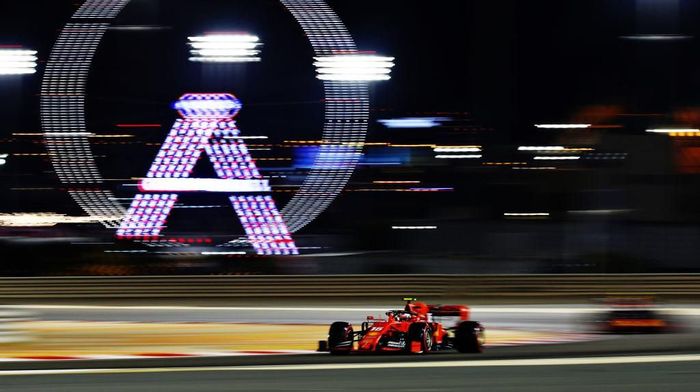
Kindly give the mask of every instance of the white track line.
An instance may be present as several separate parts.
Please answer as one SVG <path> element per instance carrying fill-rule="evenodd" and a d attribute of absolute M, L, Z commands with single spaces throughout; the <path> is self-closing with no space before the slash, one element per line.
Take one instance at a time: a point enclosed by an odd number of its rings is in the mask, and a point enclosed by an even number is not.
<path fill-rule="evenodd" d="M 536 359 L 486 360 L 440 361 L 416 362 L 370 363 L 324 364 L 275 365 L 263 366 L 233 366 L 134 368 L 74 369 L 18 370 L 0 371 L 0 376 L 28 376 L 61 375 L 118 374 L 149 373 L 218 372 L 241 371 L 303 371 L 336 370 L 411 368 L 452 368 L 475 367 L 508 367 L 531 366 L 562 366 L 585 365 L 637 364 L 654 363 L 693 362 L 700 362 L 700 354 L 676 355 L 630 356 L 570 358 Z"/>

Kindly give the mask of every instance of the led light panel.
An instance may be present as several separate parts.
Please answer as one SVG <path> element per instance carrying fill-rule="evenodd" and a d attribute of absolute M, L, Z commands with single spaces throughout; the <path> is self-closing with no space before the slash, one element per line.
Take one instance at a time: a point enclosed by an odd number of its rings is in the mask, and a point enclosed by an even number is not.
<path fill-rule="evenodd" d="M 262 44 L 257 36 L 244 33 L 219 33 L 200 36 L 188 37 L 188 45 L 190 48 L 190 56 L 189 61 L 195 62 L 232 63 L 257 62 L 261 61 L 260 54 L 260 48 Z"/>

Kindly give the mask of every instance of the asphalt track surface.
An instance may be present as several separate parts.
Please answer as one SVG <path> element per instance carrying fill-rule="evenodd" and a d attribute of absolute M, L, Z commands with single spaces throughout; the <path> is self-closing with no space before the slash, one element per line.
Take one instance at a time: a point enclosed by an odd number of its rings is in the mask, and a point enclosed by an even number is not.
<path fill-rule="evenodd" d="M 461 391 L 477 388 L 490 391 L 700 391 L 700 335 L 697 331 L 699 316 L 687 316 L 691 332 L 663 335 L 606 336 L 599 341 L 564 344 L 492 348 L 482 354 L 433 353 L 422 356 L 387 355 L 378 356 L 356 355 L 337 357 L 325 354 L 284 356 L 236 357 L 12 363 L 0 364 L 0 391 L 151 391 L 156 388 L 165 391 L 338 391 L 370 389 L 412 391 L 422 390 Z M 384 307 L 374 307 L 376 312 L 365 309 L 286 309 L 270 307 L 257 309 L 231 308 L 226 309 L 138 308 L 124 309 L 87 307 L 83 308 L 32 308 L 43 319 L 88 319 L 96 321 L 132 321 L 325 323 L 335 320 L 359 321 L 367 314 L 380 315 Z M 476 307 L 472 317 L 492 326 L 573 331 L 580 329 L 582 319 L 591 314 L 588 308 L 572 306 L 540 307 Z M 649 362 L 627 363 L 625 358 L 644 356 Z M 624 356 L 622 363 L 605 363 L 614 356 Z M 53 372 L 68 372 L 44 374 L 31 373 L 31 369 Z M 86 374 L 71 370 L 93 369 Z"/>
<path fill-rule="evenodd" d="M 359 390 L 444 391 L 462 391 L 476 389 L 493 391 L 695 391 L 700 383 L 700 354 L 688 355 L 612 357 L 579 357 L 484 361 L 482 356 L 468 359 L 440 360 L 424 357 L 419 360 L 412 358 L 399 361 L 371 361 L 274 365 L 191 366 L 187 367 L 173 366 L 153 367 L 107 368 L 59 371 L 0 373 L 0 385 L 3 391 L 56 391 L 60 392 L 101 391 L 151 391 L 155 389 L 166 391 L 355 391 Z"/>

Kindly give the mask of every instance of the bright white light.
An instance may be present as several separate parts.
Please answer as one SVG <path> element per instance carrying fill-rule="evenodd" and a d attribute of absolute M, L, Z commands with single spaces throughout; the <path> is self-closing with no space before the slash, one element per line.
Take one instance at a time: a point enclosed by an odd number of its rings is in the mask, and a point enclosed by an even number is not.
<path fill-rule="evenodd" d="M 46 137 L 86 137 L 95 136 L 93 133 L 87 132 L 45 132 L 43 135 Z"/>
<path fill-rule="evenodd" d="M 440 146 L 433 148 L 434 153 L 435 152 L 481 152 L 481 147 L 477 146 Z"/>
<path fill-rule="evenodd" d="M 5 58 L 7 59 L 3 59 L 2 66 L 6 68 L 28 68 L 33 67 L 37 64 L 36 63 L 35 61 L 14 61 L 13 59 L 9 59 Z"/>
<path fill-rule="evenodd" d="M 539 160 L 576 160 L 580 159 L 580 156 L 536 156 L 532 159 Z"/>
<path fill-rule="evenodd" d="M 193 99 L 191 100 L 179 100 L 174 104 L 174 108 L 178 110 L 187 110 L 192 111 L 207 110 L 226 111 L 239 108 L 239 104 L 232 100 L 216 99 Z"/>
<path fill-rule="evenodd" d="M 323 74 L 349 75 L 360 75 L 383 74 L 388 74 L 392 71 L 388 68 L 379 68 L 359 67 L 351 69 L 338 67 L 332 67 L 330 68 L 318 69 L 318 73 Z"/>
<path fill-rule="evenodd" d="M 482 158 L 482 154 L 455 154 L 453 155 L 436 155 L 435 158 L 440 159 L 475 159 Z"/>
<path fill-rule="evenodd" d="M 560 151 L 565 150 L 565 146 L 519 146 L 517 151 Z"/>
<path fill-rule="evenodd" d="M 337 81 L 381 81 L 390 80 L 390 75 L 371 74 L 367 75 L 357 74 L 350 74 L 336 75 L 330 74 L 332 75 L 319 75 L 316 77 L 320 80 Z"/>
<path fill-rule="evenodd" d="M 317 78 L 321 80 L 348 81 L 372 81 L 389 80 L 391 69 L 394 65 L 394 58 L 375 55 L 348 54 L 346 55 L 336 55 L 315 57 L 316 62 L 314 64 L 317 68 L 318 73 Z"/>
<path fill-rule="evenodd" d="M 586 128 L 590 128 L 592 124 L 535 124 L 536 129 L 537 128 L 548 129 L 569 129 Z"/>
<path fill-rule="evenodd" d="M 205 251 L 200 253 L 202 255 L 245 255 L 246 253 L 247 252 L 239 251 L 224 251 L 220 252 L 212 251 Z"/>
<path fill-rule="evenodd" d="M 214 34 L 202 36 L 194 36 L 188 37 L 188 40 L 192 42 L 206 42 L 223 43 L 246 42 L 259 42 L 259 37 L 243 33 L 236 33 L 234 34 Z"/>
<path fill-rule="evenodd" d="M 675 129 L 670 128 L 666 128 L 664 129 L 647 129 L 646 132 L 651 133 L 661 133 L 665 134 L 676 133 L 695 133 L 700 132 L 700 129 L 681 128 Z"/>
<path fill-rule="evenodd" d="M 188 37 L 190 49 L 190 61 L 195 62 L 230 63 L 253 62 L 257 62 L 261 61 L 259 48 L 262 44 L 257 36 L 244 33 L 238 34 L 216 34 L 201 36 Z"/>
<path fill-rule="evenodd" d="M 438 228 L 437 226 L 392 226 L 391 228 L 394 230 L 434 230 Z"/>
<path fill-rule="evenodd" d="M 504 213 L 503 215 L 507 217 L 546 217 L 550 216 L 550 214 L 546 212 L 530 212 L 526 213 Z"/>
<path fill-rule="evenodd" d="M 36 73 L 36 69 L 21 68 L 23 69 L 17 68 L 0 68 L 0 75 L 21 75 L 32 74 Z"/>
<path fill-rule="evenodd" d="M 254 56 L 260 52 L 256 50 L 242 49 L 200 49 L 195 50 L 191 50 L 191 54 L 203 57 L 241 57 Z"/>
<path fill-rule="evenodd" d="M 194 62 L 217 63 L 232 63 L 253 62 L 259 62 L 262 60 L 257 57 L 190 57 L 188 61 Z"/>
<path fill-rule="evenodd" d="M 440 126 L 442 121 L 449 121 L 451 118 L 441 117 L 404 117 L 406 118 L 385 119 L 377 120 L 382 124 L 388 128 L 430 128 Z"/>
<path fill-rule="evenodd" d="M 139 181 L 139 189 L 143 192 L 185 192 L 189 191 L 204 192 L 224 192 L 228 193 L 251 192 L 269 192 L 271 189 L 267 180 L 219 179 L 221 178 L 145 178 Z"/>
<path fill-rule="evenodd" d="M 260 44 L 257 42 L 190 42 L 189 44 L 193 49 L 200 50 L 211 49 L 215 50 L 238 49 L 256 49 Z"/>
<path fill-rule="evenodd" d="M 61 223 L 97 223 L 103 220 L 117 219 L 120 217 L 94 216 L 68 216 L 51 212 L 46 212 L 42 213 L 8 213 L 0 214 L 0 226 L 7 227 L 51 227 Z"/>
<path fill-rule="evenodd" d="M 8 154 L 0 154 L 0 166 L 6 164 L 6 160 L 8 156 Z"/>
<path fill-rule="evenodd" d="M 33 50 L 15 49 L 0 49 L 0 75 L 16 75 L 33 74 L 36 72 L 37 60 L 37 52 Z"/>

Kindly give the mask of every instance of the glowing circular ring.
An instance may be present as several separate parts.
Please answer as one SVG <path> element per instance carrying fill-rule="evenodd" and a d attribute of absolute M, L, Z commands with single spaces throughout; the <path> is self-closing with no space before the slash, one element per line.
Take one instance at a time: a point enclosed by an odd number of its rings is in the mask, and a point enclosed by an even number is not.
<path fill-rule="evenodd" d="M 62 183 L 69 187 L 68 193 L 84 211 L 108 228 L 117 228 L 126 210 L 117 202 L 113 193 L 102 186 L 103 182 L 89 144 L 85 115 L 86 82 L 93 57 L 102 38 L 112 22 L 131 0 L 86 0 L 60 32 L 48 59 L 41 86 L 41 121 L 48 152 L 57 175 Z M 306 226 L 328 207 L 346 185 L 359 160 L 367 129 L 369 113 L 369 97 L 367 81 L 332 81 L 324 80 L 325 119 L 320 149 L 313 166 L 299 190 L 282 210 L 289 229 L 294 232 Z M 357 49 L 351 35 L 333 10 L 322 0 L 279 0 L 300 24 L 312 46 L 316 56 L 356 53 Z"/>

